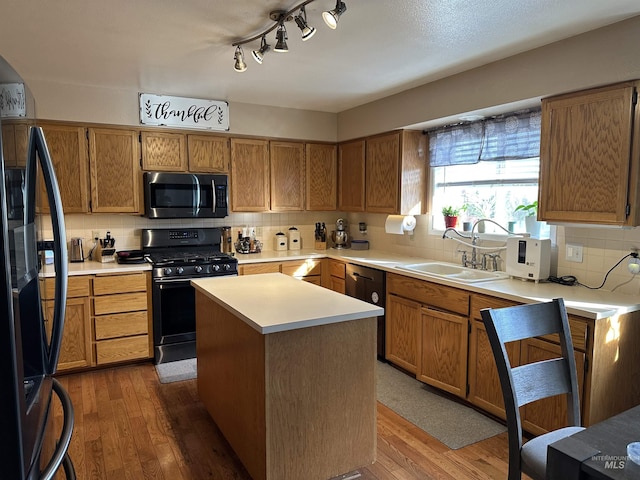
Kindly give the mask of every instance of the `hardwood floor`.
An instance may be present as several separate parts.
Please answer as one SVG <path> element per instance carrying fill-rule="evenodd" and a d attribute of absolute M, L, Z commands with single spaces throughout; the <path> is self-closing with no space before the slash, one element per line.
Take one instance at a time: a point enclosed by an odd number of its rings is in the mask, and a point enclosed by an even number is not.
<path fill-rule="evenodd" d="M 150 363 L 58 376 L 71 396 L 75 413 L 75 428 L 69 451 L 79 480 L 130 480 L 153 479 L 180 480 L 250 480 L 249 476 L 224 439 L 198 398 L 195 380 L 164 384 L 159 383 L 154 367 Z M 377 462 L 359 471 L 363 480 L 464 479 L 505 479 L 507 475 L 507 438 L 505 433 L 458 450 L 452 450 L 378 402 Z M 55 417 L 60 424 L 60 411 L 56 408 Z M 56 479 L 63 479 L 65 474 L 59 473 Z"/>

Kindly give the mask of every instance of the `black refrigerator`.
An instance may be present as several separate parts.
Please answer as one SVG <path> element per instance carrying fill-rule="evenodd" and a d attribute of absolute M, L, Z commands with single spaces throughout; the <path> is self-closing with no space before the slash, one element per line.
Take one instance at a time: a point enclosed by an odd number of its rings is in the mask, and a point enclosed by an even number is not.
<path fill-rule="evenodd" d="M 0 56 L 0 144 L 2 181 L 0 185 L 0 397 L 0 478 L 15 480 L 49 480 L 53 478 L 76 478 L 73 465 L 67 453 L 73 430 L 73 408 L 67 392 L 54 377 L 59 354 L 64 322 L 67 287 L 67 257 L 64 220 L 57 181 L 43 133 L 29 117 L 30 105 L 24 98 L 29 92 L 13 69 Z M 10 162 L 5 160 L 16 142 L 9 135 L 16 120 L 25 133 L 26 157 Z M 55 298 L 51 318 L 44 315 L 50 308 L 44 308 L 40 292 L 46 277 L 46 282 L 54 282 Z M 53 422 L 53 405 L 60 406 L 62 421 Z M 39 238 L 44 230 L 54 238 Z M 53 263 L 48 266 L 46 258 L 53 256 Z M 38 213 L 48 207 L 47 215 Z"/>

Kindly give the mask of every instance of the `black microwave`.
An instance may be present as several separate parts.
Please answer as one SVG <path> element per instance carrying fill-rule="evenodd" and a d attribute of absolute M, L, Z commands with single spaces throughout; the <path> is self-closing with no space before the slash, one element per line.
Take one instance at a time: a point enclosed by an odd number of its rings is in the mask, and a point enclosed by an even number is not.
<path fill-rule="evenodd" d="M 228 215 L 228 176 L 223 174 L 203 174 L 156 172 L 144 172 L 144 189 L 145 215 L 149 218 L 221 218 Z"/>

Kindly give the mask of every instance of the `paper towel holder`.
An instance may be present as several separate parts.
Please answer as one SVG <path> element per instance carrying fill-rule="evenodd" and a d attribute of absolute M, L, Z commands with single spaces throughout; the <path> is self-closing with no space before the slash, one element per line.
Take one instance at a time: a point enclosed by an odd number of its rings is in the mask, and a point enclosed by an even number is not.
<path fill-rule="evenodd" d="M 385 224 L 385 233 L 397 234 L 401 235 L 408 231 L 412 236 L 416 225 L 416 220 L 414 216 L 409 215 L 405 216 L 401 215 L 388 215 Z"/>

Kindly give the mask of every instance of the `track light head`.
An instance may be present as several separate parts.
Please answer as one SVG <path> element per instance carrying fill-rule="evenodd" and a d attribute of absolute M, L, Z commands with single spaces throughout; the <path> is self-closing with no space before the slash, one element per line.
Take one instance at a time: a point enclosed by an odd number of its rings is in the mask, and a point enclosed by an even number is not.
<path fill-rule="evenodd" d="M 262 64 L 264 55 L 266 52 L 270 50 L 270 45 L 267 44 L 265 36 L 263 36 L 259 50 L 253 50 L 252 52 L 252 56 L 257 63 Z"/>
<path fill-rule="evenodd" d="M 346 4 L 340 0 L 336 0 L 336 6 L 333 10 L 322 12 L 323 19 L 329 28 L 333 29 L 337 28 L 338 21 L 340 17 L 347 9 Z"/>
<path fill-rule="evenodd" d="M 309 27 L 306 18 L 306 12 L 304 6 L 300 8 L 300 14 L 294 18 L 297 25 L 301 31 L 302 40 L 305 41 L 309 39 L 316 33 L 316 29 L 313 27 Z"/>
<path fill-rule="evenodd" d="M 234 66 L 234 70 L 238 72 L 243 72 L 247 70 L 247 66 L 244 60 L 244 56 L 242 48 L 239 46 L 236 47 L 234 58 L 235 62 Z"/>
<path fill-rule="evenodd" d="M 278 27 L 276 34 L 276 43 L 274 49 L 275 52 L 288 52 L 288 47 L 286 42 L 287 38 L 287 34 L 285 26 L 281 23 Z"/>

